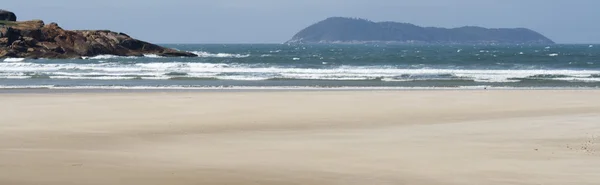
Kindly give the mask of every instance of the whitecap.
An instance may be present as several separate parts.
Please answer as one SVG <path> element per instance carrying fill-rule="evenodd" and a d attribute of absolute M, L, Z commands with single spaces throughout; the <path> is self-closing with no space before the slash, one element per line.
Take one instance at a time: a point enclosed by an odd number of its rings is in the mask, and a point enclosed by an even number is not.
<path fill-rule="evenodd" d="M 98 55 L 96 56 L 89 57 L 85 56 L 81 58 L 84 59 L 89 59 L 94 60 L 103 59 L 107 59 L 116 58 L 120 56 L 112 55 Z"/>
<path fill-rule="evenodd" d="M 111 59 L 118 58 L 125 58 L 134 59 L 139 57 L 133 56 L 125 56 L 109 55 L 97 55 L 95 56 L 90 56 L 92 57 L 86 56 L 82 57 L 82 59 L 95 60 Z"/>
<path fill-rule="evenodd" d="M 212 53 L 201 51 L 193 51 L 194 54 L 198 55 L 198 57 L 213 58 L 245 58 L 250 56 L 250 54 L 240 54 L 222 53 Z"/>
<path fill-rule="evenodd" d="M 163 57 L 156 54 L 144 54 L 144 57 L 151 58 L 163 58 Z"/>
<path fill-rule="evenodd" d="M 547 55 L 553 57 L 560 55 L 556 53 L 552 53 L 552 54 Z"/>
<path fill-rule="evenodd" d="M 259 81 L 271 79 L 269 77 L 265 77 L 247 76 L 237 75 L 233 75 L 231 76 L 220 76 L 216 77 L 217 79 L 224 80 L 231 80 L 248 81 Z"/>
<path fill-rule="evenodd" d="M 25 60 L 25 58 L 8 58 L 4 59 L 4 62 L 20 62 Z"/>
<path fill-rule="evenodd" d="M 300 58 L 292 58 L 292 60 L 296 61 L 300 60 Z"/>
<path fill-rule="evenodd" d="M 435 79 L 450 74 L 454 78 L 469 79 L 481 82 L 515 82 L 519 79 L 537 75 L 562 75 L 572 77 L 583 77 L 595 74 L 600 74 L 599 70 L 490 70 L 450 69 L 412 69 L 396 68 L 392 66 L 340 66 L 333 68 L 316 69 L 312 68 L 300 68 L 281 66 L 271 66 L 267 67 L 257 64 L 221 63 L 173 62 L 163 63 L 158 62 L 150 63 L 126 64 L 116 62 L 87 64 L 77 63 L 65 63 L 61 64 L 21 62 L 17 63 L 0 63 L 0 78 L 29 78 L 33 72 L 56 78 L 85 79 L 99 79 L 114 80 L 139 78 L 144 79 L 167 79 L 170 72 L 187 73 L 183 76 L 190 77 L 213 78 L 236 80 L 263 80 L 267 78 L 271 78 L 329 80 L 348 80 L 393 79 L 399 75 L 418 76 L 424 76 L 422 80 Z M 329 64 L 324 62 L 320 63 Z"/>
<path fill-rule="evenodd" d="M 390 78 L 382 78 L 381 81 L 388 82 L 405 82 L 414 81 L 414 79 L 406 79 Z"/>
<path fill-rule="evenodd" d="M 136 77 L 131 77 L 113 76 L 106 76 L 96 77 L 78 76 L 50 76 L 51 79 L 67 79 L 86 80 L 130 80 L 138 78 Z"/>
<path fill-rule="evenodd" d="M 600 82 L 600 78 L 584 78 L 570 77 L 567 77 L 563 78 L 554 78 L 550 80 L 554 80 L 563 81 L 578 82 Z"/>

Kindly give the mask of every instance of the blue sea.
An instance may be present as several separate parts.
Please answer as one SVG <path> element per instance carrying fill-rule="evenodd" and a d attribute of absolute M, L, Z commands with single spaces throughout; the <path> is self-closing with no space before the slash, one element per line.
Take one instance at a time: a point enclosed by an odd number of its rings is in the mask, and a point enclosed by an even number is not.
<path fill-rule="evenodd" d="M 163 46 L 196 53 L 201 57 L 193 58 L 165 58 L 152 55 L 141 57 L 123 57 L 106 55 L 76 59 L 22 59 L 16 58 L 0 59 L 0 88 L 6 89 L 25 88 L 65 89 L 262 89 L 405 89 L 454 88 L 458 89 L 505 88 L 600 88 L 600 45 L 414 45 L 297 45 L 275 44 L 186 44 Z"/>

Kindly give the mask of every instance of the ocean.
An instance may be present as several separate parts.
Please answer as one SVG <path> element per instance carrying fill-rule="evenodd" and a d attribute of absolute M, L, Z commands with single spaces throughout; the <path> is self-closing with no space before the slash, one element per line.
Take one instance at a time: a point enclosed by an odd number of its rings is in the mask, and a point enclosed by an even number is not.
<path fill-rule="evenodd" d="M 436 89 L 531 88 L 600 88 L 600 46 L 588 45 L 381 45 L 374 44 L 356 45 L 295 45 L 273 44 L 182 44 L 164 46 L 197 53 L 200 57 L 194 58 L 165 58 L 152 55 L 141 57 L 123 57 L 106 55 L 77 59 L 22 59 L 16 58 L 0 59 L 0 89 L 28 88 L 59 89 L 269 89 Z"/>

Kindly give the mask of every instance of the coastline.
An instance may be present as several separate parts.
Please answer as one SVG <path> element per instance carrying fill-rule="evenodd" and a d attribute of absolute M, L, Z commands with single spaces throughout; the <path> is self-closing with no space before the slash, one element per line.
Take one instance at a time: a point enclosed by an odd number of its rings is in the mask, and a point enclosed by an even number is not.
<path fill-rule="evenodd" d="M 148 87 L 118 88 L 107 88 L 85 87 L 78 88 L 74 87 L 48 88 L 44 87 L 36 88 L 0 88 L 0 94 L 74 94 L 82 93 L 86 94 L 95 93 L 178 93 L 196 93 L 219 92 L 303 92 L 378 92 L 427 91 L 503 91 L 600 91 L 600 87 L 492 87 L 475 86 L 471 87 L 211 87 L 183 88 Z"/>
<path fill-rule="evenodd" d="M 0 96 L 0 169 L 0 184 L 96 185 L 105 184 L 175 184 L 179 185 L 206 184 L 397 184 L 403 183 L 431 185 L 444 184 L 549 184 L 553 185 L 572 184 L 592 185 L 600 183 L 597 172 L 600 168 L 600 126 L 596 123 L 600 116 L 600 90 L 449 90 L 353 91 L 190 91 L 186 92 L 136 91 L 36 93 L 5 93 Z"/>

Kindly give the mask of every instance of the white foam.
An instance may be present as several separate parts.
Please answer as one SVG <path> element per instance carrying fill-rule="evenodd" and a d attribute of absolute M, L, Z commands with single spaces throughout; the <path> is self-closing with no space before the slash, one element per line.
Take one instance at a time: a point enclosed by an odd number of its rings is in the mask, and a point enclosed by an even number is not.
<path fill-rule="evenodd" d="M 301 60 L 299 59 L 301 58 L 295 58 L 297 57 L 293 58 L 292 59 L 292 60 L 297 61 Z"/>
<path fill-rule="evenodd" d="M 133 56 L 125 56 L 109 55 L 96 55 L 98 56 L 86 57 L 87 56 L 82 57 L 82 59 L 97 60 L 109 59 L 120 58 L 125 58 L 134 59 L 139 57 Z"/>
<path fill-rule="evenodd" d="M 346 86 L 340 87 L 305 86 L 65 86 L 42 85 L 22 86 L 10 86 L 0 85 L 0 89 L 53 89 L 76 90 L 479 90 L 483 89 L 496 90 L 516 90 L 523 89 L 527 90 L 532 89 L 559 89 L 557 90 L 566 89 L 599 89 L 592 87 L 503 87 L 481 86 L 470 86 L 448 87 L 388 87 L 384 86 L 364 87 L 350 87 Z"/>
<path fill-rule="evenodd" d="M 90 59 L 94 60 L 103 59 L 107 59 L 116 58 L 120 56 L 112 55 L 96 55 L 98 56 L 88 57 L 81 57 L 84 59 Z"/>
<path fill-rule="evenodd" d="M 556 53 L 552 53 L 552 54 L 547 55 L 553 57 L 560 55 Z"/>
<path fill-rule="evenodd" d="M 388 82 L 402 82 L 415 81 L 412 79 L 404 79 L 388 78 L 382 78 L 381 81 Z"/>
<path fill-rule="evenodd" d="M 56 86 L 50 85 L 19 85 L 15 86 L 9 85 L 0 85 L 0 89 L 42 89 L 40 88 L 49 89 L 53 88 Z"/>
<path fill-rule="evenodd" d="M 25 58 L 8 58 L 4 59 L 4 62 L 20 62 L 25 60 Z"/>
<path fill-rule="evenodd" d="M 594 47 L 594 45 L 589 45 L 589 49 L 590 48 Z"/>
<path fill-rule="evenodd" d="M 563 78 L 554 78 L 550 80 L 554 80 L 565 81 L 576 82 L 600 82 L 600 78 L 584 78 L 570 77 L 567 77 Z"/>
<path fill-rule="evenodd" d="M 239 54 L 221 53 L 212 53 L 201 51 L 193 51 L 194 54 L 198 55 L 198 57 L 211 58 L 245 58 L 250 56 L 250 54 Z"/>
<path fill-rule="evenodd" d="M 600 74 L 600 70 L 477 70 L 455 69 L 402 69 L 389 66 L 341 66 L 334 68 L 317 69 L 311 68 L 296 68 L 279 66 L 265 67 L 259 65 L 226 63 L 187 63 L 183 62 L 123 64 L 114 62 L 86 64 L 74 63 L 66 63 L 60 64 L 20 62 L 16 63 L 0 63 L 0 78 L 30 78 L 31 73 L 56 78 L 75 78 L 86 79 L 93 78 L 88 76 L 100 76 L 95 78 L 114 79 L 122 78 L 127 79 L 139 76 L 143 79 L 164 79 L 169 78 L 168 72 L 187 73 L 182 77 L 217 78 L 262 80 L 269 78 L 310 79 L 337 80 L 353 80 L 382 78 L 383 79 L 404 80 L 404 76 L 409 79 L 468 79 L 483 82 L 516 82 L 515 78 L 525 78 L 536 75 L 561 75 L 579 77 L 588 77 L 593 74 Z"/>
<path fill-rule="evenodd" d="M 28 79 L 32 77 L 30 76 L 19 76 L 5 75 L 7 76 L 3 75 L 0 75 L 0 79 Z"/>
<path fill-rule="evenodd" d="M 263 77 L 249 76 L 236 75 L 233 75 L 229 76 L 220 76 L 216 77 L 217 79 L 224 80 L 231 80 L 248 81 L 259 81 L 271 79 L 272 78 L 267 77 Z"/>
<path fill-rule="evenodd" d="M 163 57 L 156 54 L 144 54 L 144 57 L 151 58 L 163 58 Z"/>
<path fill-rule="evenodd" d="M 136 79 L 136 77 L 130 77 L 112 76 L 107 76 L 95 77 L 77 76 L 50 76 L 51 79 L 68 79 L 87 80 L 129 80 Z"/>

